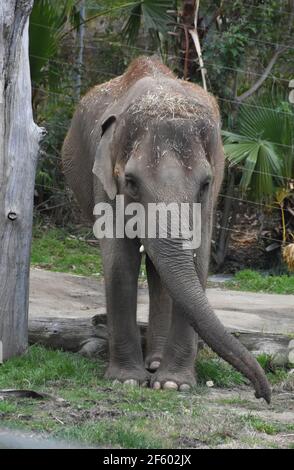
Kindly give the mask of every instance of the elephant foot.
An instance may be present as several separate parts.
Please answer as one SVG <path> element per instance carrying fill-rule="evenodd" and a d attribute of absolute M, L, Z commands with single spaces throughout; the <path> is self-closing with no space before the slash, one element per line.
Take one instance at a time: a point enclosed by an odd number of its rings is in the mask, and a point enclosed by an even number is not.
<path fill-rule="evenodd" d="M 122 383 L 126 385 L 133 386 L 146 386 L 149 382 L 150 378 L 148 372 L 142 367 L 125 368 L 116 365 L 110 364 L 105 372 L 104 377 L 109 380 L 113 380 L 113 383 Z"/>
<path fill-rule="evenodd" d="M 196 379 L 194 371 L 188 370 L 189 371 L 171 372 L 162 370 L 162 371 L 158 370 L 152 378 L 151 383 L 151 388 L 157 390 L 161 389 L 170 390 L 189 391 L 192 387 L 196 385 Z"/>

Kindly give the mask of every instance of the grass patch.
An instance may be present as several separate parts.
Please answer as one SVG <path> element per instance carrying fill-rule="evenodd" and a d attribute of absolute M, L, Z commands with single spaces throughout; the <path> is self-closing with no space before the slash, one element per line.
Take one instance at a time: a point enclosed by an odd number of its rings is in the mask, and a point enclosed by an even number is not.
<path fill-rule="evenodd" d="M 266 372 L 271 372 L 273 371 L 272 360 L 271 356 L 265 353 L 259 354 L 256 358 L 260 365 L 265 371 Z"/>
<path fill-rule="evenodd" d="M 181 419 L 183 404 L 176 393 L 165 391 L 157 393 L 149 389 L 133 388 L 119 384 L 115 385 L 103 378 L 104 363 L 84 358 L 75 354 L 49 350 L 34 344 L 24 356 L 11 359 L 0 366 L 0 388 L 32 389 L 38 391 L 42 391 L 63 399 L 63 402 L 49 399 L 41 400 L 10 397 L 0 401 L 0 410 L 1 424 L 6 427 L 33 431 L 56 438 L 66 439 L 96 445 L 131 448 L 164 448 L 171 445 L 174 428 L 166 432 L 164 422 L 168 416 L 175 416 Z M 162 435 L 153 433 L 155 420 L 158 431 L 162 429 Z"/>
<path fill-rule="evenodd" d="M 216 387 L 230 387 L 236 385 L 240 385 L 245 383 L 245 380 L 243 376 L 226 362 L 224 361 L 211 351 L 206 348 L 201 350 L 198 356 L 197 361 L 197 370 L 199 383 L 206 384 L 207 381 L 213 381 Z"/>
<path fill-rule="evenodd" d="M 65 272 L 78 275 L 103 277 L 103 270 L 102 261 L 98 244 L 93 245 L 89 240 L 96 240 L 91 230 L 73 230 L 54 227 L 47 227 L 36 225 L 34 226 L 33 235 L 31 257 L 31 265 L 56 272 Z M 145 260 L 143 255 L 140 273 L 140 279 L 145 281 L 146 277 Z"/>
<path fill-rule="evenodd" d="M 14 413 L 17 411 L 17 407 L 16 404 L 5 401 L 0 401 L 0 417 L 6 414 L 10 413 Z"/>
<path fill-rule="evenodd" d="M 274 387 L 273 387 L 275 391 L 280 392 L 287 392 L 294 393 L 294 374 L 286 373 L 285 375 L 285 369 L 282 377 L 280 377 L 280 380 L 278 380 L 273 383 Z"/>
<path fill-rule="evenodd" d="M 272 356 L 264 353 L 259 355 L 256 358 L 259 363 L 266 373 L 269 381 L 272 385 L 279 384 L 285 381 L 288 377 L 288 372 L 286 368 L 282 367 L 275 366 L 272 362 Z"/>
<path fill-rule="evenodd" d="M 242 407 L 242 406 L 247 408 L 251 401 L 243 399 L 234 397 L 232 397 L 230 398 L 224 398 L 218 399 L 218 403 L 222 404 L 223 405 L 234 405 Z"/>
<path fill-rule="evenodd" d="M 265 433 L 269 435 L 271 435 L 278 434 L 281 430 L 281 426 L 275 423 L 267 422 L 260 418 L 252 415 L 242 416 L 242 420 L 249 425 L 250 428 L 253 429 L 258 432 Z"/>
<path fill-rule="evenodd" d="M 60 228 L 46 228 L 39 226 L 34 226 L 31 258 L 32 265 L 46 269 L 59 272 L 67 272 L 80 275 L 91 276 L 102 276 L 102 263 L 98 246 L 91 246 L 87 241 L 91 233 L 83 232 L 78 235 L 71 233 Z M 91 235 L 91 239 L 95 238 Z"/>
<path fill-rule="evenodd" d="M 294 275 L 284 275 L 278 276 L 264 275 L 255 271 L 249 269 L 241 271 L 235 275 L 233 279 L 224 283 L 224 287 L 226 288 L 243 291 L 261 292 L 281 294 L 294 294 Z"/>
<path fill-rule="evenodd" d="M 103 377 L 104 363 L 84 358 L 76 354 L 50 350 L 34 344 L 24 356 L 11 359 L 0 366 L 0 388 L 22 388 L 45 392 L 63 400 L 7 397 L 0 402 L 0 411 L 1 425 L 5 427 L 36 432 L 46 437 L 76 441 L 90 445 L 129 448 L 177 448 L 198 447 L 203 444 L 212 447 L 236 441 L 249 426 L 266 433 L 277 432 L 272 425 L 265 427 L 264 423 L 252 418 L 243 421 L 229 409 L 229 404 L 236 405 L 236 400 L 226 402 L 227 406 L 212 404 L 207 387 L 199 386 L 188 392 L 182 393 L 171 391 L 155 391 L 148 388 L 134 388 L 106 381 Z M 243 378 L 229 366 L 209 351 L 201 351 L 198 363 L 198 372 L 202 385 L 207 380 L 213 380 L 215 386 L 225 387 L 243 383 Z"/>
<path fill-rule="evenodd" d="M 0 369 L 0 388 L 37 388 L 49 386 L 52 382 L 53 384 L 61 379 L 63 384 L 69 386 L 73 383 L 78 386 L 86 383 L 90 385 L 95 382 L 97 378 L 101 373 L 102 363 L 89 361 L 86 359 L 77 355 L 59 351 L 49 350 L 36 345 L 29 348 L 28 352 L 23 357 L 16 357 L 4 363 Z"/>
<path fill-rule="evenodd" d="M 234 442 L 252 429 L 269 434 L 280 431 L 276 426 L 251 415 L 244 417 L 232 413 L 229 406 L 245 402 L 227 397 L 223 403 L 214 402 L 212 407 L 207 387 L 199 386 L 188 392 L 182 393 L 165 390 L 157 392 L 148 388 L 134 388 L 111 383 L 103 378 L 105 364 L 101 361 L 87 359 L 75 354 L 50 350 L 37 345 L 30 347 L 26 355 L 6 361 L 0 368 L 0 388 L 23 388 L 46 392 L 63 400 L 46 399 L 8 398 L 0 402 L 0 414 L 2 427 L 32 431 L 47 437 L 83 443 L 87 445 L 128 448 L 186 448 L 204 445 L 211 447 Z M 199 381 L 203 384 L 208 380 L 213 380 L 215 386 L 230 387 L 244 382 L 243 377 L 209 350 L 202 350 L 199 355 L 198 366 Z M 246 407 L 251 411 L 249 401 Z"/>
<path fill-rule="evenodd" d="M 271 385 L 281 384 L 282 383 L 286 380 L 288 379 L 288 374 L 289 376 L 287 369 L 280 367 L 279 368 L 275 368 L 273 371 L 269 372 L 266 374 L 269 382 L 270 382 Z"/>
<path fill-rule="evenodd" d="M 42 226 L 38 224 L 34 226 L 31 259 L 31 264 L 51 271 L 64 272 L 81 275 L 102 277 L 103 273 L 102 262 L 98 245 L 93 246 L 89 241 L 94 239 L 92 231 L 88 229 L 80 230 L 72 229 L 68 228 L 65 230 L 61 228 Z M 223 283 L 223 287 L 236 290 L 258 292 L 262 292 L 284 294 L 294 294 L 294 275 L 284 275 L 278 276 L 264 275 L 252 270 L 243 270 L 236 274 L 232 280 Z M 140 271 L 140 279 L 145 280 L 146 276 L 144 257 L 142 257 L 142 265 Z"/>
<path fill-rule="evenodd" d="M 160 438 L 155 438 L 151 429 L 148 431 L 145 427 L 149 424 L 143 420 L 139 421 L 137 420 L 131 427 L 129 420 L 125 418 L 114 421 L 114 422 L 103 420 L 99 424 L 95 423 L 89 423 L 78 426 L 71 426 L 54 433 L 54 437 L 59 437 L 63 439 L 74 440 L 82 443 L 96 445 L 105 445 L 113 447 L 134 448 L 152 449 L 153 448 L 162 448 L 163 444 Z"/>
<path fill-rule="evenodd" d="M 24 398 L 6 398 L 0 402 L 0 413 L 2 425 L 11 428 L 25 429 L 51 435 L 51 437 L 66 439 L 96 445 L 106 445 L 130 448 L 158 448 L 166 445 L 158 435 L 155 439 L 149 420 L 151 410 L 168 407 L 170 409 L 176 401 L 165 395 L 161 396 L 156 409 L 156 400 L 151 397 L 152 390 L 135 389 L 114 385 L 103 379 L 104 364 L 96 360 L 92 361 L 75 354 L 51 350 L 36 345 L 31 347 L 24 356 L 11 359 L 3 364 L 0 369 L 0 388 L 23 388 L 46 392 L 59 398 L 63 398 L 63 402 L 48 399 L 42 400 L 36 400 Z"/>
<path fill-rule="evenodd" d="M 294 425 L 292 424 L 283 423 L 266 421 L 259 417 L 251 414 L 247 414 L 241 418 L 244 422 L 248 424 L 250 428 L 255 430 L 255 431 L 271 435 L 282 433 L 292 432 L 294 428 Z"/>

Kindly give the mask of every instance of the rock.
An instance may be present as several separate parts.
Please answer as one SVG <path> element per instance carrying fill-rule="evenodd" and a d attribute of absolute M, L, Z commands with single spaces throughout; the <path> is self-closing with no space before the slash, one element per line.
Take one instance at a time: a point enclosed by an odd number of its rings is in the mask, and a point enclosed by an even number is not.
<path fill-rule="evenodd" d="M 279 367 L 284 367 L 288 362 L 288 353 L 286 350 L 282 349 L 279 349 L 272 357 L 272 364 Z"/>
<path fill-rule="evenodd" d="M 294 349 L 294 339 L 290 340 L 289 345 L 288 343 L 288 348 L 289 350 Z"/>
<path fill-rule="evenodd" d="M 88 340 L 83 343 L 81 348 L 78 352 L 85 357 L 91 358 L 96 357 L 98 357 L 101 353 L 103 351 L 107 348 L 107 341 L 103 339 L 99 338 L 93 338 L 89 340 Z"/>
<path fill-rule="evenodd" d="M 207 381 L 206 384 L 206 386 L 210 388 L 213 387 L 214 387 L 214 382 L 212 381 Z"/>
<path fill-rule="evenodd" d="M 288 355 L 288 361 L 290 364 L 294 364 L 294 349 L 290 350 L 290 351 Z"/>

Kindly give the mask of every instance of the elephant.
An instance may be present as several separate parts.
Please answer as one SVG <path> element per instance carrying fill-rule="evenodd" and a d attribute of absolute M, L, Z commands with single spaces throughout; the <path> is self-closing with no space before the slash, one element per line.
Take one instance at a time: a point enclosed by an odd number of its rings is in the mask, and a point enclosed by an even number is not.
<path fill-rule="evenodd" d="M 99 239 L 104 273 L 109 341 L 109 363 L 104 377 L 123 383 L 149 386 L 155 389 L 167 389 L 188 390 L 196 384 L 195 361 L 199 335 L 210 348 L 248 378 L 254 386 L 256 396 L 270 402 L 271 391 L 263 370 L 253 356 L 234 336 L 227 332 L 210 305 L 205 292 L 209 263 L 214 211 L 223 176 L 224 156 L 221 138 L 221 120 L 217 101 L 212 95 L 196 84 L 180 79 L 157 58 L 143 56 L 134 60 L 123 74 L 107 82 L 93 87 L 80 101 L 76 109 L 62 148 L 63 170 L 67 181 L 85 215 L 94 222 L 96 218 L 93 213 L 95 205 L 105 201 L 115 210 L 117 195 L 123 195 L 127 203 L 138 202 L 145 208 L 151 203 L 201 203 L 201 244 L 197 248 L 183 249 L 183 239 L 179 237 L 106 237 Z M 137 289 L 142 253 L 141 244 L 144 248 L 150 301 L 146 349 L 143 355 L 136 318 L 137 302 Z"/>

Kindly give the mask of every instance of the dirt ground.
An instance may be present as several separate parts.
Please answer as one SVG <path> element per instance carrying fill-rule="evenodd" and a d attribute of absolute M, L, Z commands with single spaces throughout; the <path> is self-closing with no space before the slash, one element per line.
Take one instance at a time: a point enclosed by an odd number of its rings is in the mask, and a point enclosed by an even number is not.
<path fill-rule="evenodd" d="M 251 390 L 242 390 L 234 389 L 230 390 L 222 389 L 215 389 L 211 391 L 206 399 L 208 408 L 212 412 L 214 411 L 216 417 L 220 414 L 227 411 L 229 416 L 243 416 L 248 422 L 253 421 L 253 425 L 252 431 L 247 432 L 241 430 L 239 438 L 235 438 L 226 443 L 217 445 L 217 448 L 255 448 L 264 448 L 273 446 L 280 448 L 290 448 L 294 443 L 294 391 L 273 392 L 272 401 L 270 405 L 265 404 L 262 400 L 256 400 Z M 270 424 L 271 425 L 279 424 L 282 430 L 284 425 L 289 426 L 293 429 L 289 431 L 284 431 L 271 434 Z M 262 424 L 257 432 L 258 424 L 257 417 L 263 422 L 269 424 L 269 429 L 265 423 L 264 427 L 266 432 L 262 432 Z M 254 425 L 256 421 L 257 425 Z"/>
<path fill-rule="evenodd" d="M 29 317 L 91 317 L 97 314 L 106 313 L 104 289 L 103 281 L 93 278 L 49 271 L 34 268 L 31 269 L 30 304 Z M 294 295 L 267 294 L 226 290 L 218 288 L 208 288 L 207 295 L 209 300 L 217 315 L 226 327 L 241 331 L 289 334 L 294 334 Z M 147 322 L 148 318 L 149 301 L 147 285 L 141 285 L 138 291 L 138 307 L 137 320 L 143 322 Z"/>

